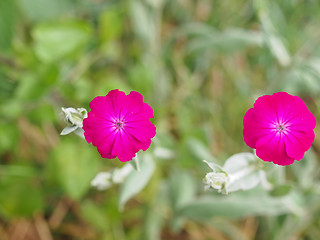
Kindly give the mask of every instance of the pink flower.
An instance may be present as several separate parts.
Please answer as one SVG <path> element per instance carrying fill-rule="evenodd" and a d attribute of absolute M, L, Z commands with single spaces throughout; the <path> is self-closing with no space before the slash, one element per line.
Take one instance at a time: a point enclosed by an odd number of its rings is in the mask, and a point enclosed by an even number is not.
<path fill-rule="evenodd" d="M 258 98 L 254 104 L 254 107 L 248 110 L 244 117 L 243 123 L 244 127 L 243 132 L 244 140 L 249 147 L 256 149 L 256 153 L 258 157 L 265 161 L 269 161 L 279 165 L 287 165 L 291 164 L 296 160 L 300 160 L 303 158 L 304 154 L 311 146 L 314 140 L 315 135 L 313 131 L 316 124 L 316 120 L 303 101 L 299 97 L 291 95 L 285 92 L 279 92 L 272 95 L 266 95 Z"/>
<path fill-rule="evenodd" d="M 151 139 L 156 135 L 156 127 L 150 122 L 150 118 L 154 118 L 152 108 L 146 103 L 143 102 L 143 97 L 140 93 L 133 91 L 128 95 L 121 91 L 117 90 L 112 90 L 105 96 L 99 96 L 93 99 L 89 105 L 92 110 L 88 113 L 88 117 L 83 121 L 83 126 L 85 138 L 88 143 L 92 143 L 97 149 L 102 157 L 110 159 L 117 157 L 123 162 L 130 161 L 140 149 L 147 150 L 151 143 Z"/>

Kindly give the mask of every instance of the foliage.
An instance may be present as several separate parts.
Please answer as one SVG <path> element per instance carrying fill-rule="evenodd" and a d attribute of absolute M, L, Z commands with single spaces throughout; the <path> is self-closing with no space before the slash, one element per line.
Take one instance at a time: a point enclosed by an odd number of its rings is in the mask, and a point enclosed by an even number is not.
<path fill-rule="evenodd" d="M 282 91 L 300 96 L 319 120 L 320 88 L 320 64 L 319 38 L 320 4 L 317 0 L 278 1 L 150 0 L 98 0 L 0 0 L 0 9 L 0 233 L 0 239 L 12 239 L 20 233 L 25 233 L 25 239 L 118 239 L 275 239 L 320 239 L 319 220 L 320 205 L 319 156 L 320 143 L 317 136 L 312 148 L 303 160 L 285 168 L 268 164 L 264 166 L 268 180 L 273 187 L 270 191 L 258 186 L 247 191 L 239 191 L 221 195 L 213 191 L 204 192 L 202 179 L 209 170 L 202 160 L 214 162 L 222 166 L 229 157 L 237 153 L 250 151 L 244 144 L 242 134 L 242 120 L 245 113 L 259 95 Z M 140 172 L 131 172 L 126 182 L 119 187 L 113 186 L 102 193 L 90 188 L 90 181 L 99 171 L 119 168 L 123 165 L 120 161 L 101 159 L 94 147 L 75 135 L 59 136 L 65 125 L 60 115 L 61 107 L 88 108 L 89 103 L 96 95 L 106 95 L 111 89 L 119 89 L 128 93 L 133 90 L 143 93 L 144 101 L 154 108 L 155 116 L 153 122 L 157 127 L 157 134 L 152 147 L 142 158 Z M 119 210 L 119 201 L 123 209 Z"/>

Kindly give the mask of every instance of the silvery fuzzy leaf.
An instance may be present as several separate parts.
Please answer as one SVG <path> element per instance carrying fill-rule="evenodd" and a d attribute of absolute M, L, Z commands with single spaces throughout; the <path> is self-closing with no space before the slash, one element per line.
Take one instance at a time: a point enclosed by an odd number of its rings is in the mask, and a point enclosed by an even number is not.
<path fill-rule="evenodd" d="M 139 193 L 147 184 L 152 176 L 155 168 L 155 164 L 150 154 L 145 153 L 141 159 L 140 166 L 140 172 L 136 171 L 131 171 L 127 178 L 125 180 L 121 187 L 119 199 L 119 208 L 122 209 L 126 202 L 135 195 Z"/>
<path fill-rule="evenodd" d="M 88 117 L 88 113 L 86 109 L 84 108 L 77 108 L 77 111 L 82 114 L 83 118 L 83 119 Z"/>
<path fill-rule="evenodd" d="M 134 168 L 133 167 L 130 163 L 126 163 L 122 168 L 117 168 L 113 171 L 112 178 L 112 182 L 116 184 L 122 183 Z"/>
<path fill-rule="evenodd" d="M 243 169 L 249 165 L 257 159 L 253 153 L 247 152 L 243 152 L 245 153 L 238 153 L 233 155 L 229 158 L 226 161 L 223 167 L 223 170 L 230 174 L 237 172 L 238 172 Z"/>
<path fill-rule="evenodd" d="M 205 160 L 202 161 L 207 164 L 210 169 L 211 167 L 212 171 L 221 171 L 222 169 L 223 168 L 219 165 L 212 162 L 209 162 Z"/>
<path fill-rule="evenodd" d="M 251 189 L 257 186 L 258 184 L 263 182 L 265 184 L 267 181 L 265 177 L 264 171 L 260 170 L 257 165 L 259 160 L 254 154 L 249 152 L 239 153 L 232 156 L 226 161 L 222 169 L 227 172 L 230 178 L 230 182 L 226 186 L 228 192 L 232 192 L 240 190 L 246 190 Z"/>
<path fill-rule="evenodd" d="M 91 186 L 95 187 L 96 188 L 101 191 L 101 190 L 105 190 L 109 188 L 112 184 L 111 180 L 112 176 L 113 175 L 109 172 L 99 172 L 91 181 Z"/>
<path fill-rule="evenodd" d="M 140 166 L 138 154 L 136 154 L 136 155 L 132 160 L 131 162 L 130 162 L 135 170 L 139 172 L 140 170 Z"/>
<path fill-rule="evenodd" d="M 167 148 L 161 147 L 157 147 L 154 149 L 154 153 L 155 157 L 163 159 L 170 159 L 174 157 L 175 155 L 173 151 Z"/>
<path fill-rule="evenodd" d="M 79 127 L 77 126 L 68 126 L 64 128 L 60 134 L 61 135 L 66 135 L 74 131 Z"/>
<path fill-rule="evenodd" d="M 77 128 L 74 133 L 79 136 L 83 138 L 84 139 L 85 139 L 84 132 L 85 131 L 81 128 Z"/>

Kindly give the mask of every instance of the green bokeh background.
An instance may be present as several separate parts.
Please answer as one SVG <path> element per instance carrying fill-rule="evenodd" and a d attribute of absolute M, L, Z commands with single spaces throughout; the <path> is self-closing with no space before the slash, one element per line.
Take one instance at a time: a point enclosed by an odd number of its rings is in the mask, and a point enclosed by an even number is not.
<path fill-rule="evenodd" d="M 60 0 L 0 0 L 0 239 L 7 240 L 31 239 L 52 240 L 78 239 L 103 240 L 148 239 L 221 240 L 320 239 L 320 204 L 319 157 L 320 145 L 316 126 L 316 138 L 312 148 L 303 160 L 285 168 L 278 168 L 270 174 L 271 182 L 280 187 L 271 193 L 258 188 L 248 191 L 222 196 L 214 192 L 204 193 L 201 179 L 208 170 L 201 160 L 211 158 L 221 165 L 232 154 L 251 150 L 245 145 L 242 135 L 242 121 L 244 114 L 259 95 L 282 91 L 301 96 L 318 120 L 320 101 L 320 1 L 314 0 L 249 1 L 245 0 Z M 111 89 L 119 89 L 128 93 L 133 90 L 142 93 L 146 102 L 153 107 L 155 114 L 153 122 L 157 127 L 156 145 L 171 150 L 176 154 L 167 160 L 153 155 L 156 166 L 153 176 L 144 190 L 128 202 L 121 212 L 118 207 L 119 185 L 102 192 L 90 188 L 90 180 L 100 171 L 122 166 L 121 161 L 102 159 L 94 148 L 75 135 L 59 136 L 65 125 L 60 115 L 61 107 L 83 107 L 89 109 L 89 103 L 95 96 L 106 95 Z M 288 196 L 295 201 L 296 206 L 286 206 Z M 209 199 L 192 200 L 203 196 Z"/>

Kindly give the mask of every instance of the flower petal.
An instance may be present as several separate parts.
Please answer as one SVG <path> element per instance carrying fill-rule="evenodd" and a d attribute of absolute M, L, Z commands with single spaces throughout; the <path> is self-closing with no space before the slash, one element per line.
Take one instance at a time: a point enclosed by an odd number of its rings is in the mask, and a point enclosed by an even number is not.
<path fill-rule="evenodd" d="M 90 142 L 95 146 L 96 146 L 98 151 L 102 157 L 107 158 L 114 158 L 117 156 L 112 155 L 111 152 L 112 147 L 113 147 L 116 135 L 114 128 L 112 128 L 110 122 L 106 121 L 104 121 L 100 118 L 99 118 L 94 115 L 92 115 L 92 112 L 88 112 L 90 117 L 84 119 L 84 127 L 83 125 L 85 139 L 89 144 Z"/>
<path fill-rule="evenodd" d="M 272 134 L 274 135 L 270 134 L 265 136 L 266 137 L 261 138 L 257 141 L 256 148 L 256 152 L 257 156 L 265 161 L 273 162 L 274 163 L 280 165 L 288 165 L 293 163 L 294 162 L 294 158 L 289 157 L 286 152 L 284 139 L 283 138 L 282 134 L 276 133 Z"/>
<path fill-rule="evenodd" d="M 127 119 L 127 116 L 135 113 L 137 108 L 139 109 L 141 108 L 141 104 L 143 104 L 143 96 L 139 93 L 135 91 L 131 91 L 126 97 L 126 101 L 123 106 L 122 108 L 121 117 L 125 119 Z"/>
<path fill-rule="evenodd" d="M 275 114 L 278 122 L 285 122 L 289 119 L 296 114 L 295 108 L 295 104 L 293 96 L 285 92 L 277 92 L 279 93 L 274 93 L 271 97 Z"/>
<path fill-rule="evenodd" d="M 285 139 L 286 151 L 288 155 L 289 156 L 297 160 L 301 160 L 303 158 L 304 154 L 311 146 L 314 140 L 315 136 L 314 132 L 311 130 L 307 132 L 293 131 L 288 134 L 285 135 Z"/>
<path fill-rule="evenodd" d="M 91 110 L 89 113 L 92 113 L 91 114 L 106 120 L 111 121 L 116 117 L 113 109 L 113 105 L 111 101 L 108 97 L 104 96 L 99 96 L 95 98 L 90 102 L 89 106 Z M 89 114 L 88 113 L 88 118 L 89 116 Z"/>
<path fill-rule="evenodd" d="M 261 117 L 261 121 L 263 118 L 264 120 L 269 122 L 272 123 L 276 120 L 277 116 L 275 110 L 274 102 L 273 101 L 272 96 L 268 95 L 265 95 L 260 97 L 255 101 L 254 106 L 255 112 Z"/>
<path fill-rule="evenodd" d="M 129 112 L 128 113 L 126 116 L 126 120 L 127 122 L 134 121 L 143 120 L 147 119 L 152 118 L 154 117 L 153 113 L 153 109 L 147 104 L 145 103 L 143 103 L 137 106 Z"/>
<path fill-rule="evenodd" d="M 140 142 L 129 134 L 122 132 L 123 133 L 118 133 L 116 140 L 112 149 L 112 154 L 116 156 L 118 156 L 119 160 L 123 162 L 130 161 L 141 148 L 140 147 Z"/>
<path fill-rule="evenodd" d="M 316 120 L 303 101 L 299 97 L 291 95 L 285 92 L 279 92 L 272 95 L 268 95 L 258 98 L 254 104 L 254 108 L 249 109 L 245 115 L 243 122 L 244 128 L 243 130 L 244 140 L 248 146 L 255 148 L 258 156 L 265 161 L 271 161 L 280 165 L 287 165 L 293 163 L 295 159 L 299 160 L 303 158 L 304 154 L 310 147 L 314 139 L 314 134 L 313 130 L 316 124 Z"/>
<path fill-rule="evenodd" d="M 149 139 L 154 137 L 156 133 L 156 128 L 149 120 L 146 120 L 142 121 L 134 121 L 127 123 L 125 127 L 125 131 L 133 136 L 138 140 L 142 142 L 146 141 Z"/>
<path fill-rule="evenodd" d="M 244 117 L 243 123 L 244 127 L 243 132 L 244 140 L 248 146 L 252 148 L 256 148 L 256 143 L 259 138 L 263 137 L 271 132 L 271 126 L 270 128 L 271 123 L 266 120 L 267 119 L 253 108 L 252 108 L 247 111 L 247 112 Z"/>
<path fill-rule="evenodd" d="M 113 108 L 113 112 L 116 118 L 118 118 L 122 117 L 122 114 L 123 108 L 126 104 L 127 97 L 124 92 L 120 91 L 117 88 L 116 90 L 112 90 L 106 95 L 106 99 L 110 99 Z"/>
<path fill-rule="evenodd" d="M 143 102 L 143 97 L 140 93 L 132 91 L 128 96 L 124 92 L 117 90 L 113 90 L 103 97 L 97 97 L 91 101 L 90 106 L 91 110 L 88 114 L 88 116 L 83 122 L 84 135 L 88 143 L 92 143 L 98 150 L 102 157 L 107 158 L 113 158 L 118 157 L 122 161 L 130 161 L 140 149 L 147 150 L 151 143 L 151 139 L 156 135 L 156 127 L 150 122 L 150 118 L 153 117 L 153 110 L 149 105 Z"/>

